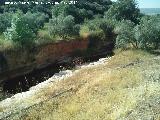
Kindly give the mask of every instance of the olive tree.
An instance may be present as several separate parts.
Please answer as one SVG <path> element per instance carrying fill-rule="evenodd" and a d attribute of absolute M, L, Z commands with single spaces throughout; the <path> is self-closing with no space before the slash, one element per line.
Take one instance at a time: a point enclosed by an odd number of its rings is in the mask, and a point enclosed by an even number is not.
<path fill-rule="evenodd" d="M 133 29 L 135 25 L 134 23 L 129 20 L 126 21 L 124 20 L 122 21 L 116 26 L 114 31 L 116 31 L 114 32 L 118 35 L 116 39 L 116 47 L 126 48 L 127 46 L 127 45 L 131 44 L 132 46 L 137 48 L 137 43 L 134 37 L 134 29 Z"/>
<path fill-rule="evenodd" d="M 140 24 L 136 25 L 133 22 L 129 21 L 121 21 L 119 25 L 115 27 L 115 33 L 118 35 L 116 39 L 116 45 L 117 47 L 121 47 L 125 48 L 127 47 L 131 47 L 130 44 L 135 48 L 146 49 L 157 49 L 159 47 L 160 43 L 160 17 L 158 16 L 144 16 L 146 17 L 142 17 L 140 21 Z"/>
<path fill-rule="evenodd" d="M 48 18 L 48 16 L 43 13 L 38 12 L 34 13 L 28 12 L 25 14 L 24 15 L 25 19 L 29 21 L 28 22 L 30 26 L 34 31 L 35 32 L 39 31 L 37 30 L 43 28 L 44 26 L 44 24 Z"/>
<path fill-rule="evenodd" d="M 2 13 L 4 14 L 0 14 L 0 33 L 3 33 L 7 28 L 8 27 L 12 26 L 11 25 L 11 21 L 12 17 L 11 13 Z"/>
<path fill-rule="evenodd" d="M 37 28 L 36 30 L 36 24 L 34 24 L 34 20 L 36 19 L 31 19 L 30 16 L 28 16 L 21 14 L 17 14 L 15 15 L 14 15 L 13 19 L 12 17 L 11 27 L 6 30 L 6 32 L 4 32 L 5 38 L 19 44 L 23 47 L 31 47 L 31 44 L 32 46 L 34 42 L 34 38 L 36 37 Z"/>
<path fill-rule="evenodd" d="M 79 32 L 79 30 L 76 30 L 80 28 L 76 25 L 75 27 L 75 24 L 74 17 L 70 15 L 69 15 L 65 17 L 64 15 L 60 15 L 57 17 L 53 17 L 53 19 L 50 19 L 49 26 L 49 34 L 52 36 L 59 36 L 63 38 L 66 38 L 71 36 L 74 35 L 79 34 L 74 32 L 76 31 Z"/>
<path fill-rule="evenodd" d="M 62 3 L 53 6 L 52 14 L 57 17 L 59 15 L 64 14 L 65 16 L 70 15 L 71 15 L 75 18 L 75 22 L 79 24 L 79 23 L 83 23 L 85 19 L 92 19 L 96 16 L 103 17 L 105 11 L 107 11 L 112 3 L 112 1 L 110 0 L 81 0 L 76 2 L 76 4 L 71 4 L 67 3 L 70 0 L 63 0 L 63 1 L 67 2 L 65 3 L 67 4 Z"/>
<path fill-rule="evenodd" d="M 147 49 L 150 48 L 158 48 L 158 47 L 160 43 L 160 17 L 156 16 L 146 16 L 142 18 L 139 25 L 136 26 L 134 32 L 135 30 L 135 38 L 138 42 L 139 43 L 139 47 Z"/>
<path fill-rule="evenodd" d="M 112 18 L 118 20 L 130 20 L 135 23 L 138 23 L 139 22 L 140 10 L 138 8 L 136 0 L 117 0 L 110 8 L 105 14 L 105 17 L 108 18 Z"/>

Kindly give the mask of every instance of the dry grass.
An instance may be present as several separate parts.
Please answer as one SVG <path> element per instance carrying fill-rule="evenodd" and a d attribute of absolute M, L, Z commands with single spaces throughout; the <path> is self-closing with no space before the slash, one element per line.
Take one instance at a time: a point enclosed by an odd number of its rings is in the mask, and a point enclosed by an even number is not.
<path fill-rule="evenodd" d="M 50 98 L 43 102 L 17 113 L 10 116 L 5 119 L 20 120 L 124 120 L 151 120 L 149 119 L 159 120 L 160 118 L 160 72 L 160 58 L 152 59 L 156 57 L 154 56 L 149 54 L 142 51 L 130 51 L 120 52 L 116 51 L 116 55 L 107 63 L 105 65 L 101 65 L 89 68 L 82 69 L 71 77 L 70 77 L 63 81 L 61 81 L 41 91 L 41 92 L 35 99 L 43 96 L 47 98 L 49 96 Z"/>
<path fill-rule="evenodd" d="M 5 40 L 4 35 L 0 34 L 0 50 L 9 49 L 13 48 L 14 46 L 13 42 L 9 40 Z"/>

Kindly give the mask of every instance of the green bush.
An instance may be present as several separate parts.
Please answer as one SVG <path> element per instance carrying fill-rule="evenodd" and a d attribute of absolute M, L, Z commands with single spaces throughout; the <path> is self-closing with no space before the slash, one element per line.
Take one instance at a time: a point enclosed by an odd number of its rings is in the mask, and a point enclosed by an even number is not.
<path fill-rule="evenodd" d="M 63 38 L 65 38 L 73 36 L 78 34 L 79 32 L 79 26 L 75 24 L 74 17 L 70 15 L 69 15 L 65 17 L 64 15 L 60 15 L 57 17 L 53 17 L 53 19 L 50 19 L 49 26 L 49 28 L 48 28 L 50 36 L 59 36 Z"/>
<path fill-rule="evenodd" d="M 79 33 L 81 25 L 79 24 L 77 24 L 73 26 L 73 33 L 71 33 L 75 36 L 79 36 Z"/>
<path fill-rule="evenodd" d="M 160 44 L 160 17 L 158 16 L 146 16 L 142 18 L 140 22 L 140 24 L 135 27 L 135 37 L 139 44 L 139 47 L 146 49 L 151 48 L 158 48 Z"/>
<path fill-rule="evenodd" d="M 26 22 L 24 23 L 28 24 L 29 28 L 31 28 L 34 33 L 37 34 L 38 30 L 44 27 L 45 22 L 48 16 L 42 13 L 33 13 L 29 12 L 25 14 L 24 13 L 23 18 L 26 19 Z"/>
<path fill-rule="evenodd" d="M 99 28 L 100 26 L 100 30 L 101 28 L 107 38 L 107 36 L 109 36 L 113 35 L 113 33 L 114 25 L 109 21 L 105 21 L 101 22 Z"/>
<path fill-rule="evenodd" d="M 119 21 L 124 20 L 130 20 L 135 23 L 138 23 L 139 22 L 140 12 L 139 7 L 138 9 L 137 4 L 135 0 L 117 0 L 110 8 L 105 14 L 105 18 L 109 19 L 113 18 L 111 19 L 115 19 Z"/>
<path fill-rule="evenodd" d="M 146 17 L 142 17 L 140 21 L 140 24 L 135 26 L 136 25 L 132 22 L 130 21 L 121 21 L 121 23 L 120 24 L 116 26 L 115 31 L 118 35 L 116 39 L 116 46 L 119 47 L 123 48 L 130 47 L 145 49 L 157 49 L 159 47 L 160 43 L 160 17 L 158 16 L 144 16 Z M 130 46 L 131 45 L 133 46 Z"/>
<path fill-rule="evenodd" d="M 96 44 L 96 41 L 101 41 L 105 40 L 105 35 L 103 31 L 97 31 L 99 32 L 94 32 L 89 35 L 90 41 L 91 39 L 95 41 Z"/>
<path fill-rule="evenodd" d="M 40 29 L 43 28 L 45 23 L 49 17 L 50 16 L 43 14 L 45 13 L 36 12 L 38 13 L 31 13 L 29 11 L 26 15 L 28 18 L 30 16 L 29 20 L 30 19 L 34 19 L 35 20 L 34 23 L 36 24 L 36 28 Z"/>
<path fill-rule="evenodd" d="M 33 19 L 30 15 L 29 17 L 26 13 L 25 15 L 21 14 L 15 14 L 13 18 L 11 23 L 11 27 L 6 30 L 6 32 L 4 32 L 5 36 L 5 39 L 12 40 L 14 42 L 19 44 L 24 47 L 31 47 L 31 45 L 33 45 L 36 35 L 38 29 L 36 28 L 36 24 L 34 23 L 35 19 Z"/>
<path fill-rule="evenodd" d="M 11 27 L 8 28 L 4 34 L 5 34 L 5 38 L 19 44 L 24 47 L 31 47 L 34 43 L 36 41 L 34 41 L 39 29 L 44 27 L 44 24 L 47 18 L 49 17 L 44 14 L 40 13 L 34 13 L 28 12 L 25 14 L 24 14 L 20 12 L 18 13 L 13 15 L 13 17 L 11 21 L 12 21 L 11 23 Z"/>
<path fill-rule="evenodd" d="M 52 11 L 52 16 L 59 17 L 57 16 L 64 14 L 62 15 L 67 16 L 67 10 L 68 10 L 70 6 L 71 5 L 67 4 L 59 3 L 61 4 L 54 5 Z"/>
<path fill-rule="evenodd" d="M 11 13 L 2 13 L 4 14 L 0 14 L 0 33 L 3 33 L 7 28 L 8 27 L 12 26 L 11 25 L 11 19 L 12 17 Z"/>
<path fill-rule="evenodd" d="M 85 35 L 87 33 L 88 35 L 93 34 L 94 34 L 94 36 L 96 35 L 100 37 L 101 35 L 101 40 L 103 40 L 108 36 L 112 35 L 115 24 L 115 21 L 113 20 L 109 20 L 101 18 L 99 18 L 97 19 L 91 20 L 86 22 L 86 23 L 81 26 L 80 33 L 81 36 Z"/>
<path fill-rule="evenodd" d="M 133 44 L 131 45 L 137 48 L 136 39 L 135 41 L 134 34 L 134 29 L 133 29 L 135 25 L 134 23 L 129 20 L 126 21 L 124 20 L 122 21 L 118 24 L 117 25 L 114 30 L 115 33 L 119 35 L 117 36 L 116 41 L 116 47 L 119 48 L 126 48 L 129 44 Z"/>
<path fill-rule="evenodd" d="M 111 0 L 84 0 L 80 1 L 76 1 L 78 2 L 74 5 L 75 4 L 67 4 L 61 3 L 57 5 L 54 6 L 52 11 L 53 15 L 57 17 L 58 16 L 62 14 L 65 16 L 70 15 L 71 15 L 75 18 L 75 22 L 78 24 L 83 23 L 85 19 L 92 19 L 96 16 L 100 17 L 102 18 L 104 14 L 104 12 L 108 10 L 110 5 L 112 4 Z M 63 0 L 66 2 L 69 0 Z"/>

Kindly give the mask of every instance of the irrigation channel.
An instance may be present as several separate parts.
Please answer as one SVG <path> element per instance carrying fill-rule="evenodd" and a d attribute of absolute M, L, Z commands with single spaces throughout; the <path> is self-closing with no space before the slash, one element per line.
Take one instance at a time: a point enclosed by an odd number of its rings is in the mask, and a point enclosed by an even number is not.
<path fill-rule="evenodd" d="M 70 70 L 74 69 L 77 65 L 88 64 L 88 63 L 97 61 L 101 58 L 114 55 L 112 54 L 114 53 L 104 53 L 106 54 L 94 55 L 90 57 L 74 57 L 70 62 L 62 63 L 55 63 L 48 66 L 42 69 L 35 70 L 30 73 L 22 75 L 23 76 L 14 77 L 16 78 L 6 80 L 3 84 L 1 92 L 0 100 L 2 100 L 12 96 L 17 93 L 28 91 L 31 87 L 36 85 L 44 81 L 45 81 L 51 77 L 56 73 L 58 73 L 63 70 L 67 70 L 66 69 Z"/>

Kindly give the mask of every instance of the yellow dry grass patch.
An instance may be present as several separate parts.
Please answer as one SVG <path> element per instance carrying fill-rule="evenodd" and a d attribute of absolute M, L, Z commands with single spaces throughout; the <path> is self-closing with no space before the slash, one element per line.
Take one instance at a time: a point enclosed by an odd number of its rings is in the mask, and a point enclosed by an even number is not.
<path fill-rule="evenodd" d="M 153 55 L 152 55 L 144 51 L 136 50 L 120 51 L 122 50 L 115 50 L 116 57 L 115 55 L 114 57 L 116 58 L 114 58 L 109 62 L 108 66 L 110 66 L 114 67 L 120 65 L 127 64 L 131 62 L 143 60 L 143 61 L 148 60 L 153 57 L 155 56 Z"/>

